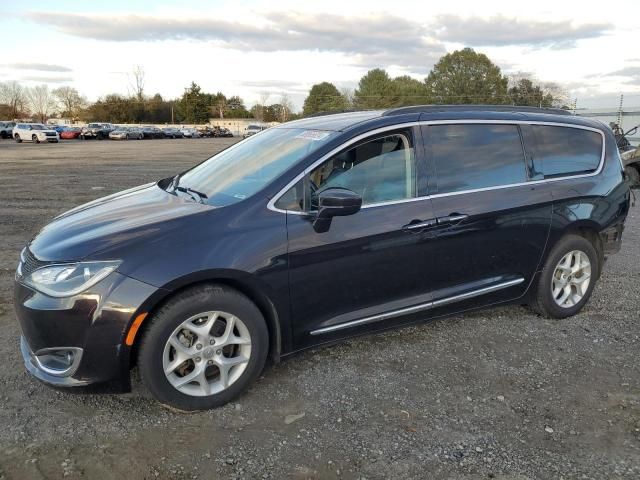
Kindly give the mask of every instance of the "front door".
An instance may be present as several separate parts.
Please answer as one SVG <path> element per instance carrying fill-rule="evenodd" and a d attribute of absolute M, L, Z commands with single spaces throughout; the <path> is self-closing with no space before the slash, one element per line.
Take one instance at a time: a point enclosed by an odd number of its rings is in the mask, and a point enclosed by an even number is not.
<path fill-rule="evenodd" d="M 415 144 L 417 129 L 406 129 L 374 135 L 347 147 L 318 166 L 283 198 L 291 202 L 288 211 L 299 206 L 299 212 L 290 211 L 287 215 L 289 253 L 291 306 L 294 342 L 300 347 L 363 331 L 388 327 L 396 321 L 395 312 L 427 303 L 430 299 L 430 271 L 432 263 L 429 245 L 433 238 L 431 231 L 433 216 L 431 201 L 427 198 L 417 199 L 424 164 L 417 158 Z M 348 188 L 362 196 L 363 206 L 359 213 L 344 217 L 334 217 L 327 232 L 317 233 L 312 224 L 313 197 L 323 190 L 332 187 Z M 296 201 L 296 189 L 308 196 L 306 201 Z"/>

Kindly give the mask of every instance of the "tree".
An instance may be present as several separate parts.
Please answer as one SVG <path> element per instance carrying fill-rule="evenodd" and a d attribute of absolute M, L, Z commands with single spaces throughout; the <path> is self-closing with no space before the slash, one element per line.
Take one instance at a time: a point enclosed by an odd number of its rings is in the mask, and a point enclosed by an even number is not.
<path fill-rule="evenodd" d="M 386 71 L 382 69 L 372 69 L 360 79 L 357 90 L 355 90 L 354 97 L 355 107 L 363 109 L 375 109 L 386 108 L 394 106 L 398 103 L 398 95 L 397 86 L 391 79 Z"/>
<path fill-rule="evenodd" d="M 533 81 L 529 78 L 521 78 L 511 84 L 513 85 L 508 90 L 510 100 L 513 105 L 521 106 L 550 107 L 553 105 L 553 96 L 545 93 L 539 85 L 533 83 Z"/>
<path fill-rule="evenodd" d="M 209 119 L 209 103 L 208 98 L 210 96 L 202 92 L 200 86 L 194 82 L 192 82 L 190 87 L 186 88 L 184 94 L 178 101 L 176 105 L 179 118 L 181 122 L 196 124 L 197 123 L 206 123 Z"/>
<path fill-rule="evenodd" d="M 10 118 L 15 119 L 19 118 L 27 114 L 27 108 L 28 100 L 26 90 L 19 84 L 15 81 L 11 81 L 6 83 L 0 83 L 0 104 L 8 105 L 9 114 Z"/>
<path fill-rule="evenodd" d="M 86 107 L 87 101 L 85 97 L 81 96 L 75 88 L 67 86 L 62 86 L 52 91 L 53 95 L 59 104 L 62 115 L 70 117 L 73 121 L 77 120 L 80 115 L 82 110 Z"/>
<path fill-rule="evenodd" d="M 55 101 L 53 96 L 47 85 L 43 84 L 44 85 L 34 86 L 27 91 L 27 95 L 30 108 L 33 113 L 43 124 L 52 113 L 55 108 Z"/>
<path fill-rule="evenodd" d="M 215 114 L 218 118 L 223 119 L 224 117 L 225 111 L 227 108 L 227 99 L 225 95 L 219 92 L 212 96 L 212 105 L 215 110 Z"/>
<path fill-rule="evenodd" d="M 282 93 L 281 95 L 279 104 L 281 108 L 278 113 L 278 121 L 283 122 L 283 123 L 289 120 L 291 116 L 293 108 L 293 104 L 289 97 L 286 93 Z"/>
<path fill-rule="evenodd" d="M 409 76 L 399 76 L 392 80 L 397 97 L 397 103 L 393 106 L 406 106 L 431 103 L 430 101 L 426 86 L 424 83 Z"/>
<path fill-rule="evenodd" d="M 131 74 L 130 81 L 131 87 L 133 91 L 133 95 L 140 103 L 144 98 L 145 74 L 143 67 L 138 65 L 133 68 Z"/>
<path fill-rule="evenodd" d="M 508 79 L 502 75 L 499 67 L 491 62 L 487 56 L 476 52 L 471 47 L 444 55 L 435 65 L 425 81 L 428 93 L 433 103 L 444 104 L 501 104 L 508 103 L 507 87 Z"/>
<path fill-rule="evenodd" d="M 227 108 L 225 114 L 228 118 L 247 118 L 252 117 L 250 113 L 246 108 L 243 100 L 238 96 L 232 96 L 227 99 Z"/>
<path fill-rule="evenodd" d="M 332 83 L 327 82 L 323 82 L 312 86 L 304 102 L 303 111 L 303 115 L 310 115 L 323 112 L 342 111 L 347 109 L 347 102 L 345 98 Z"/>

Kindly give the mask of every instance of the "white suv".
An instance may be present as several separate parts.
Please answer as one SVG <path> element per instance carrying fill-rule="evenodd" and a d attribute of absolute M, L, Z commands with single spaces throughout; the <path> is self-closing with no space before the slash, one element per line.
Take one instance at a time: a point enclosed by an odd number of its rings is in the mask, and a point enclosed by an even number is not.
<path fill-rule="evenodd" d="M 13 129 L 12 134 L 13 138 L 19 143 L 23 141 L 33 141 L 34 143 L 47 142 L 59 143 L 59 134 L 53 129 L 47 127 L 42 124 L 30 123 L 18 123 Z"/>

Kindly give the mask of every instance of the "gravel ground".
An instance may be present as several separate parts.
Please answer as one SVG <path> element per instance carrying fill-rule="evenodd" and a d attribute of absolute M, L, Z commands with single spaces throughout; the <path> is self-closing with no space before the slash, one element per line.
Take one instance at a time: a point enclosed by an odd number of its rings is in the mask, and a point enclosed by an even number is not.
<path fill-rule="evenodd" d="M 593 479 L 640 478 L 640 337 L 638 284 L 640 280 L 640 205 L 631 209 L 621 253 L 610 258 L 591 300 L 582 313 L 564 321 L 540 319 L 525 308 L 511 305 L 349 341 L 337 346 L 312 350 L 266 369 L 260 380 L 236 402 L 214 411 L 191 414 L 177 414 L 160 407 L 141 386 L 135 371 L 132 394 L 114 394 L 101 387 L 70 392 L 53 390 L 31 379 L 24 371 L 18 347 L 19 329 L 12 310 L 12 280 L 20 249 L 51 217 L 76 205 L 113 192 L 176 173 L 233 142 L 233 138 L 128 142 L 68 142 L 55 145 L 0 143 L 0 350 L 5 367 L 0 370 L 0 479 L 120 478 L 177 479 L 246 478 L 302 479 L 313 478 Z"/>

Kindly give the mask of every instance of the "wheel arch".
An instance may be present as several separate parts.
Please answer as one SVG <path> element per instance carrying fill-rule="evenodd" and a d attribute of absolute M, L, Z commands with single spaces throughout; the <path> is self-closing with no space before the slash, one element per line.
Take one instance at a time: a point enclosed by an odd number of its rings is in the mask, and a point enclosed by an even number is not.
<path fill-rule="evenodd" d="M 580 236 L 588 240 L 592 244 L 598 255 L 598 276 L 600 275 L 604 261 L 604 248 L 600 232 L 603 228 L 596 222 L 589 219 L 583 219 L 569 224 L 557 241 L 569 235 L 575 235 Z"/>
<path fill-rule="evenodd" d="M 194 275 L 190 275 L 172 281 L 160 289 L 161 294 L 155 295 L 147 301 L 133 317 L 125 332 L 129 332 L 134 318 L 142 312 L 147 314 L 135 335 L 134 341 L 129 350 L 127 366 L 129 369 L 136 365 L 139 346 L 143 337 L 153 321 L 154 314 L 171 299 L 188 289 L 201 285 L 210 284 L 222 285 L 236 290 L 244 295 L 256 305 L 265 319 L 269 334 L 269 349 L 268 356 L 273 363 L 279 363 L 282 350 L 282 339 L 281 316 L 270 296 L 266 292 L 266 288 L 253 276 L 244 272 L 228 271 L 215 271 L 213 272 L 200 272 Z"/>

